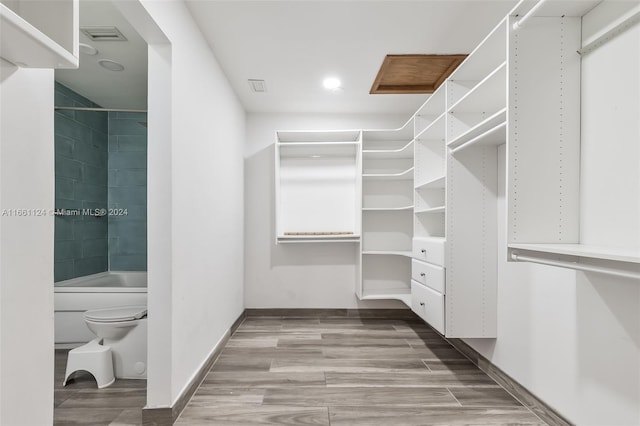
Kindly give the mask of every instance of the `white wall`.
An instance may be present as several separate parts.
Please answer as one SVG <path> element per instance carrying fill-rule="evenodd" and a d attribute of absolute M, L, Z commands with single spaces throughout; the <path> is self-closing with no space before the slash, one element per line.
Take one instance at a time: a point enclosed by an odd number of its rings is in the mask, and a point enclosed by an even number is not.
<path fill-rule="evenodd" d="M 466 339 L 469 344 L 573 423 L 583 425 L 640 425 L 640 283 L 634 280 L 532 264 L 506 262 L 505 244 L 501 244 L 498 269 L 498 340 Z M 604 88 L 621 83 L 629 89 L 625 96 L 635 100 L 635 110 L 619 112 L 636 118 L 627 122 L 626 141 L 605 132 L 594 147 L 593 132 L 594 118 L 589 111 L 602 109 L 602 105 L 583 104 L 583 160 L 590 168 L 600 161 L 601 171 L 609 175 L 608 183 L 615 182 L 621 164 L 636 164 L 635 174 L 626 172 L 619 178 L 633 180 L 620 187 L 601 188 L 591 180 L 582 182 L 582 207 L 590 210 L 583 214 L 583 224 L 592 228 L 581 237 L 597 238 L 611 228 L 619 235 L 625 232 L 632 234 L 618 239 L 627 248 L 638 241 L 638 183 L 637 179 L 638 151 L 638 78 L 640 29 L 637 23 L 634 29 L 610 41 L 583 59 L 583 74 L 607 72 L 612 74 L 590 77 L 590 83 L 596 81 Z M 594 214 L 602 213 L 589 204 L 597 197 L 603 197 L 603 191 L 609 191 L 621 198 L 606 206 L 609 211 L 609 220 L 595 224 Z M 499 192 L 499 241 L 506 242 L 504 180 Z M 592 61 L 599 56 L 607 57 L 607 52 L 622 52 L 602 67 L 602 61 Z M 591 102 L 591 91 L 597 87 L 585 87 L 583 82 L 583 102 Z M 628 221 L 626 230 L 619 229 L 621 217 Z M 618 212 L 613 206 L 619 203 L 626 207 Z M 599 237 L 600 244 L 611 243 L 604 237 Z M 635 185 L 636 192 L 626 192 L 630 185 Z M 610 120 L 603 120 L 600 125 L 612 124 Z M 614 105 L 609 98 L 606 105 Z M 625 92 L 612 90 L 620 95 Z"/>
<path fill-rule="evenodd" d="M 15 217 L 0 215 L 0 424 L 13 426 L 26 425 L 45 425 L 53 423 L 53 345 L 53 253 L 54 219 L 50 213 L 43 216 Z M 54 81 L 53 70 L 19 69 L 0 58 L 0 210 L 21 209 L 54 209 L 54 129 L 53 125 Z"/>
<path fill-rule="evenodd" d="M 147 407 L 167 407 L 173 404 L 243 310 L 243 157 L 245 114 L 183 1 L 162 2 L 143 0 L 142 4 L 155 23 L 143 22 L 145 18 L 138 8 L 125 4 L 119 6 L 148 42 L 152 41 L 149 50 L 149 199 L 148 203 L 149 241 L 149 375 L 147 399 Z M 145 27 L 156 25 L 171 44 L 154 44 L 155 34 L 148 35 Z"/>
<path fill-rule="evenodd" d="M 304 130 L 397 128 L 403 125 L 411 114 L 389 115 L 301 114 L 302 113 L 280 114 L 252 113 L 247 116 L 247 140 L 245 154 L 245 303 L 247 308 L 378 308 L 388 307 L 401 308 L 407 307 L 398 301 L 359 301 L 355 295 L 356 281 L 357 245 L 346 243 L 325 243 L 275 244 L 274 197 L 274 146 L 276 130 Z"/>

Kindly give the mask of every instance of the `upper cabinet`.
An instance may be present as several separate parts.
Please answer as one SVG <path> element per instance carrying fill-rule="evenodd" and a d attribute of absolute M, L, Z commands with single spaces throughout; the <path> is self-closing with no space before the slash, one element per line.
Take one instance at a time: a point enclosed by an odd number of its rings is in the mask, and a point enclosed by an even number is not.
<path fill-rule="evenodd" d="M 79 42 L 78 0 L 1 0 L 0 5 L 0 57 L 18 66 L 25 68 L 77 68 L 79 63 L 78 40 Z"/>
<path fill-rule="evenodd" d="M 276 242 L 309 242 L 313 241 L 348 242 L 356 242 L 360 240 L 361 182 L 361 130 L 353 131 L 277 131 L 276 136 L 276 184 L 275 188 L 276 210 Z"/>

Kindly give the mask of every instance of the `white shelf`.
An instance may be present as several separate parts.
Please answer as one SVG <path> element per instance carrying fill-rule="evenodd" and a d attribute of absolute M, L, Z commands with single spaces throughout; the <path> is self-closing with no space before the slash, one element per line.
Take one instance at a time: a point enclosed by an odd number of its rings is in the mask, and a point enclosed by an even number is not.
<path fill-rule="evenodd" d="M 360 300 L 384 300 L 393 299 L 398 300 L 410 307 L 411 305 L 411 294 L 410 290 L 400 289 L 388 293 L 370 294 L 365 294 Z"/>
<path fill-rule="evenodd" d="M 502 124 L 506 124 L 506 107 L 493 114 L 475 126 L 465 132 L 448 143 L 447 146 L 454 149 L 482 136 L 484 134 Z M 504 143 L 504 138 L 502 142 Z"/>
<path fill-rule="evenodd" d="M 421 106 L 416 112 L 415 115 L 416 117 L 421 116 L 438 116 L 444 112 L 445 108 L 445 96 L 446 94 L 445 89 L 446 85 L 442 83 L 438 88 Z"/>
<path fill-rule="evenodd" d="M 506 139 L 506 123 L 502 123 L 469 141 L 464 144 L 454 148 L 451 152 L 455 154 L 457 152 L 469 148 L 473 146 L 497 146 L 505 143 Z"/>
<path fill-rule="evenodd" d="M 415 214 L 437 213 L 444 213 L 446 209 L 445 206 L 439 206 L 437 207 L 436 207 L 425 209 L 415 211 Z"/>
<path fill-rule="evenodd" d="M 443 244 L 446 242 L 446 238 L 442 237 L 424 236 L 415 236 L 414 239 L 419 240 L 430 242 L 434 243 Z"/>
<path fill-rule="evenodd" d="M 580 244 L 534 244 L 512 243 L 507 247 L 514 249 L 533 251 L 544 253 L 565 255 L 622 262 L 636 263 L 640 263 L 640 250 L 635 250 L 614 248 Z"/>
<path fill-rule="evenodd" d="M 63 47 L 4 4 L 0 3 L 0 50 L 2 57 L 8 61 L 25 68 L 76 68 L 80 65 L 78 56 Z M 55 24 L 56 17 L 50 17 L 50 21 Z M 74 31 L 73 25 L 69 31 Z M 75 31 L 77 31 L 77 18 Z"/>
<path fill-rule="evenodd" d="M 410 251 L 404 251 L 382 250 L 368 250 L 361 253 L 364 255 L 389 256 L 397 256 L 412 257 L 412 252 Z"/>
<path fill-rule="evenodd" d="M 359 144 L 358 142 L 329 142 L 325 143 L 315 142 L 299 142 L 297 143 L 279 143 L 278 147 L 281 157 L 290 158 L 297 158 L 344 157 L 356 157 Z"/>
<path fill-rule="evenodd" d="M 446 132 L 445 123 L 446 112 L 444 112 L 439 116 L 428 126 L 423 130 L 415 135 L 415 141 L 444 141 Z"/>
<path fill-rule="evenodd" d="M 391 159 L 396 158 L 413 158 L 413 139 L 407 143 L 404 143 L 404 145 L 398 148 L 390 148 L 389 146 L 390 144 L 386 142 L 378 145 L 377 149 L 367 149 L 363 150 L 363 157 L 366 159 L 374 159 L 387 158 Z"/>
<path fill-rule="evenodd" d="M 293 143 L 303 143 L 317 142 L 323 144 L 334 142 L 340 143 L 351 142 L 358 142 L 360 139 L 360 130 L 347 130 L 337 131 L 276 131 L 278 142 L 282 144 Z"/>
<path fill-rule="evenodd" d="M 481 79 L 497 66 L 506 60 L 506 52 L 507 32 L 508 26 L 505 18 L 499 23 L 483 41 L 479 44 L 450 76 L 450 80 L 457 81 L 477 81 Z"/>
<path fill-rule="evenodd" d="M 278 242 L 282 243 L 307 242 L 360 242 L 360 236 L 356 235 L 341 236 L 337 235 L 321 236 L 314 235 L 316 236 L 278 236 L 277 238 Z"/>
<path fill-rule="evenodd" d="M 435 178 L 428 181 L 420 184 L 415 187 L 416 190 L 429 189 L 444 189 L 446 184 L 446 176 L 442 176 Z"/>
<path fill-rule="evenodd" d="M 371 142 L 399 141 L 401 140 L 408 141 L 412 139 L 413 133 L 413 129 L 411 125 L 413 119 L 409 119 L 401 128 L 395 129 L 369 129 L 363 130 L 363 141 L 366 146 Z"/>
<path fill-rule="evenodd" d="M 363 211 L 406 211 L 411 210 L 415 207 L 412 205 L 408 205 L 410 206 L 392 207 L 370 207 L 362 208 Z"/>
<path fill-rule="evenodd" d="M 364 179 L 371 180 L 409 180 L 413 179 L 414 166 L 408 169 L 397 173 L 370 173 L 362 175 Z"/>
<path fill-rule="evenodd" d="M 492 112 L 502 109 L 506 107 L 506 61 L 500 65 L 457 101 L 449 110 L 453 114 Z"/>

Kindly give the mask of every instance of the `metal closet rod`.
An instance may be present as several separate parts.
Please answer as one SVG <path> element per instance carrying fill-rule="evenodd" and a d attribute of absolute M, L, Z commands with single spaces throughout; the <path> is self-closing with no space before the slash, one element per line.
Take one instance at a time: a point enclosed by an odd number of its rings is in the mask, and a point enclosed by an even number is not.
<path fill-rule="evenodd" d="M 533 16 L 538 9 L 547 1 L 545 0 L 539 0 L 525 15 L 513 24 L 513 29 L 516 30 L 522 27 L 529 18 Z"/>
<path fill-rule="evenodd" d="M 54 106 L 54 110 L 68 110 L 87 111 L 108 112 L 143 113 L 147 113 L 147 110 L 125 109 L 108 108 L 86 107 L 72 107 Z"/>

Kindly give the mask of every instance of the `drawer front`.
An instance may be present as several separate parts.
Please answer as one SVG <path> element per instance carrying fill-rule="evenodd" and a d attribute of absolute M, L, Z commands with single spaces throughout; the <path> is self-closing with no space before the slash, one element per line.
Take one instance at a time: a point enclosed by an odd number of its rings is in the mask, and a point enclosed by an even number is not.
<path fill-rule="evenodd" d="M 430 240 L 417 238 L 413 238 L 413 258 L 428 262 L 437 265 L 444 266 L 444 239 L 440 240 Z"/>
<path fill-rule="evenodd" d="M 411 286 L 411 294 L 412 300 L 411 307 L 414 312 L 435 329 L 442 334 L 445 334 L 444 301 L 444 295 L 429 288 L 413 280 Z"/>
<path fill-rule="evenodd" d="M 427 286 L 440 293 L 445 294 L 445 272 L 444 268 L 412 258 L 412 279 L 422 284 Z"/>

